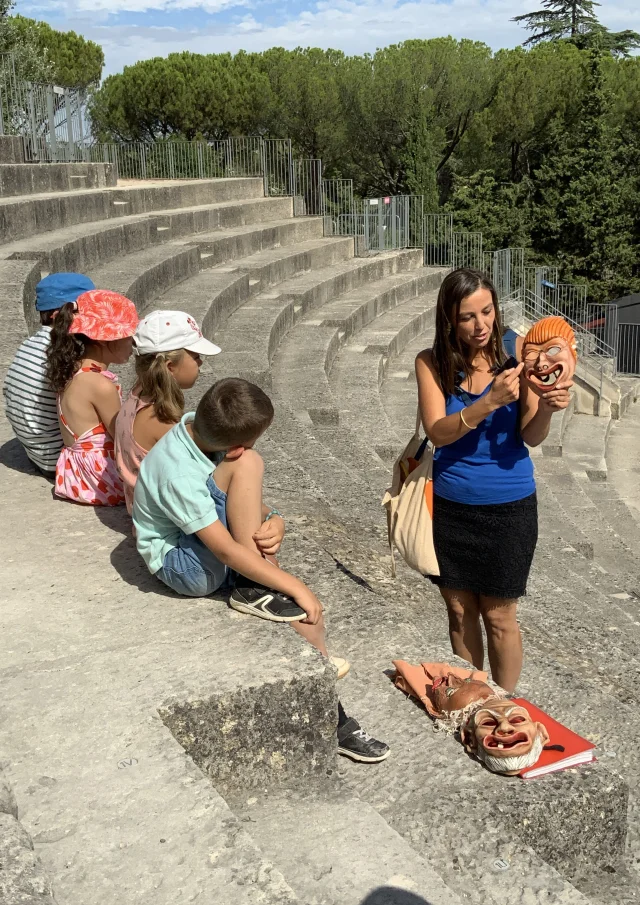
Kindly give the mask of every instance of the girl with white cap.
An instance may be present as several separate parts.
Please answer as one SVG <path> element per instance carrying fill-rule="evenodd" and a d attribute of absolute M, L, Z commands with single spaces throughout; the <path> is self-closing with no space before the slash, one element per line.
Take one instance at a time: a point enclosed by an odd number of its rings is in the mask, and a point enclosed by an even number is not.
<path fill-rule="evenodd" d="M 116 419 L 115 432 L 116 464 L 124 485 L 125 502 L 131 514 L 134 489 L 142 460 L 159 439 L 179 422 L 184 412 L 184 390 L 192 388 L 198 378 L 203 356 L 220 354 L 220 348 L 205 338 L 194 318 L 184 312 L 159 310 L 152 312 L 140 321 L 134 337 L 134 349 L 137 380 Z"/>

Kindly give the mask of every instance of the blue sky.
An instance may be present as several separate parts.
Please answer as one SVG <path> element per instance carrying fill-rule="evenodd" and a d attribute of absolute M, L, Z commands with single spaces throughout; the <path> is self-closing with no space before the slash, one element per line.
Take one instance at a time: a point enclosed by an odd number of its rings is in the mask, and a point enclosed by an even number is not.
<path fill-rule="evenodd" d="M 294 47 L 299 46 L 335 47 L 351 53 L 360 53 L 411 38 L 427 38 L 449 34 L 484 41 L 495 49 L 514 46 L 522 41 L 525 34 L 519 26 L 509 21 L 512 16 L 538 8 L 538 0 L 17 0 L 15 12 L 45 20 L 58 29 L 71 29 L 102 44 L 106 56 L 105 76 L 139 60 L 183 50 L 203 53 L 245 50 L 258 51 L 274 46 Z M 640 32 L 640 0 L 602 0 L 598 18 L 612 29 L 632 28 Z"/>

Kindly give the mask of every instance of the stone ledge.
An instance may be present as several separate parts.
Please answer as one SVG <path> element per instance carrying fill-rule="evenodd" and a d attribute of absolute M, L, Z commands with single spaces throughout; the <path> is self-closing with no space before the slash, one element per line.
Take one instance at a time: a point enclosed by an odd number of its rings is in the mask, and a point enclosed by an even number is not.
<path fill-rule="evenodd" d="M 51 884 L 38 857 L 35 853 L 31 838 L 18 821 L 18 810 L 15 797 L 0 768 L 0 904 L 5 905 L 55 905 Z"/>

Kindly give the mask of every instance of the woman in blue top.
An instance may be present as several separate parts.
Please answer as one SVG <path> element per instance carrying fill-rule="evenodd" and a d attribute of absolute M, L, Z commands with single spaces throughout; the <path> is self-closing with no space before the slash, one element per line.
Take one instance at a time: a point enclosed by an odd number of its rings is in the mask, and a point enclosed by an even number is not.
<path fill-rule="evenodd" d="M 425 431 L 436 450 L 434 458 L 434 541 L 441 577 L 432 579 L 439 587 L 447 606 L 452 651 L 482 670 L 484 658 L 481 617 L 486 630 L 489 661 L 493 679 L 509 692 L 515 689 L 522 666 L 522 642 L 516 616 L 516 600 L 524 594 L 537 539 L 537 505 L 533 466 L 527 447 L 539 445 L 548 434 L 552 414 L 569 404 L 569 385 L 558 385 L 539 398 L 520 377 L 523 364 L 494 375 L 506 359 L 496 291 L 490 281 L 480 272 L 464 269 L 451 272 L 441 284 L 436 311 L 436 334 L 433 349 L 421 351 L 416 360 L 420 410 Z"/>

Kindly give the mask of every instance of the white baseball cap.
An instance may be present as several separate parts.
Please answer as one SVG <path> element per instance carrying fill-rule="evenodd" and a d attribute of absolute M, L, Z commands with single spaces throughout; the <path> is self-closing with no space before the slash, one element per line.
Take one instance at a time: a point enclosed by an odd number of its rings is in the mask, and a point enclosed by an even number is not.
<path fill-rule="evenodd" d="M 203 337 L 202 331 L 193 317 L 181 311 L 173 311 L 157 310 L 152 312 L 140 321 L 134 336 L 134 344 L 135 352 L 139 355 L 185 349 L 201 355 L 216 355 L 222 351 L 218 346 Z"/>

